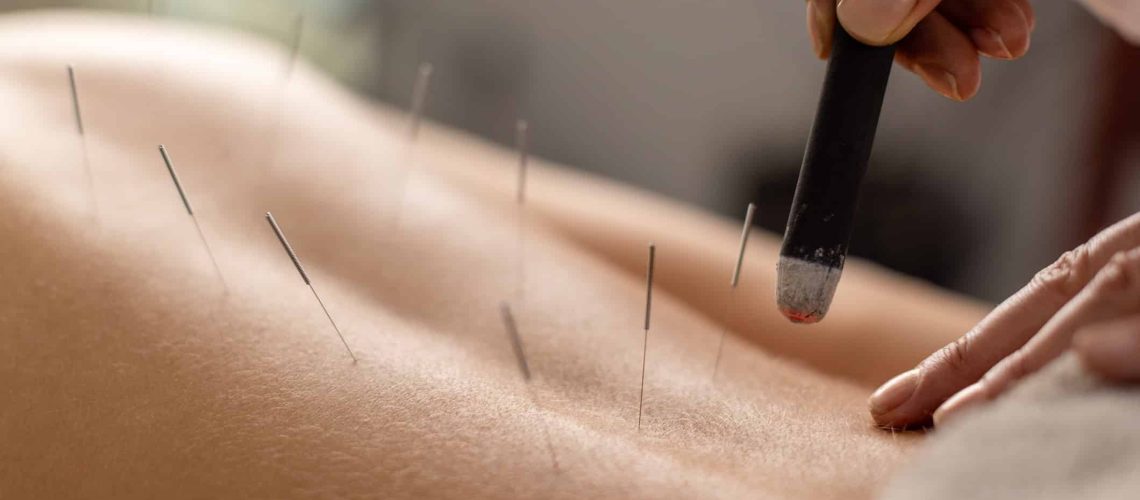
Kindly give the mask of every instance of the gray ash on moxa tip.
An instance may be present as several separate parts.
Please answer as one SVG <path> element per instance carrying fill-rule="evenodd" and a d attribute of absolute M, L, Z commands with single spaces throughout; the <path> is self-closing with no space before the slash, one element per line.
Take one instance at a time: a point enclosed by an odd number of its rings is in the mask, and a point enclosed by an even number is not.
<path fill-rule="evenodd" d="M 836 22 L 832 49 L 816 114 L 809 137 L 780 252 L 777 282 L 777 302 L 782 313 L 795 323 L 812 323 L 822 320 L 833 298 L 847 252 L 861 186 L 868 164 L 895 52 L 894 45 L 880 47 L 867 45 L 855 40 Z"/>
<path fill-rule="evenodd" d="M 782 314 L 793 322 L 808 324 L 818 322 L 826 315 L 835 293 L 842 271 L 842 264 L 836 267 L 787 256 L 780 256 L 777 268 L 777 305 Z"/>

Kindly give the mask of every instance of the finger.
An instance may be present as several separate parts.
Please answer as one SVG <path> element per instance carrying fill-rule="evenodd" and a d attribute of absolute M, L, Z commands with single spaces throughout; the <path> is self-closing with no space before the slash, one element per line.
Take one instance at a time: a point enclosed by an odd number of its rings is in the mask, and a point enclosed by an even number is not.
<path fill-rule="evenodd" d="M 837 7 L 837 18 L 847 31 L 856 39 L 871 45 L 885 45 L 896 42 L 905 36 L 939 4 L 940 0 L 840 0 Z"/>
<path fill-rule="evenodd" d="M 996 308 L 972 330 L 960 339 L 930 356 L 915 369 L 897 377 L 880 388 L 869 400 L 872 415 L 878 424 L 888 428 L 927 423 L 934 412 L 947 398 L 980 379 L 989 369 L 1024 345 L 1073 297 L 1082 290 L 1097 272 L 1119 251 L 1140 247 L 1140 213 L 1116 224 L 1094 237 L 1087 243 L 1069 252 L 1037 274 L 1031 282 Z"/>
<path fill-rule="evenodd" d="M 1035 12 L 1029 0 L 1013 0 L 1013 2 L 1022 12 L 1022 13 L 1028 21 L 1029 25 L 1029 31 L 1032 32 L 1035 28 Z"/>
<path fill-rule="evenodd" d="M 1023 9 L 1033 10 L 1022 0 L 946 0 L 939 6 L 938 11 L 969 36 L 981 53 L 994 58 L 1009 59 L 1020 57 L 1026 53 L 1030 44 L 1030 21 Z"/>
<path fill-rule="evenodd" d="M 1087 370 L 1109 380 L 1119 382 L 1140 382 L 1140 314 L 1091 325 L 1078 332 L 1073 339 L 1073 349 Z"/>
<path fill-rule="evenodd" d="M 959 101 L 965 100 L 975 95 L 981 83 L 981 69 L 975 45 L 969 38 L 938 12 L 933 12 L 919 23 L 907 38 L 899 42 L 896 62 L 920 76 L 930 87 L 944 96 Z"/>
<path fill-rule="evenodd" d="M 1073 337 L 1080 327 L 1140 312 L 1140 248 L 1116 254 L 1112 259 L 1081 292 L 1044 325 L 1040 332 L 1018 350 L 992 368 L 977 383 L 946 401 L 933 416 L 936 425 L 984 402 L 995 399 L 1009 390 L 1016 382 L 1037 371 L 1059 356 L 1072 345 Z"/>
<path fill-rule="evenodd" d="M 836 0 L 807 0 L 807 21 L 808 31 L 811 38 L 814 52 L 818 58 L 825 59 L 830 55 L 836 17 Z"/>

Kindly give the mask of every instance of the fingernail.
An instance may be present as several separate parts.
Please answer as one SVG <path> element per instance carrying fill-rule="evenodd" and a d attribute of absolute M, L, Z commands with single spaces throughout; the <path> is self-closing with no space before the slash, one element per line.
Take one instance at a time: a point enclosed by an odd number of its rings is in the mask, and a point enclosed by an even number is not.
<path fill-rule="evenodd" d="M 817 57 L 823 58 L 825 49 L 824 35 L 826 28 L 822 14 L 819 10 L 815 1 L 807 1 L 808 16 L 808 26 L 809 34 L 811 38 L 814 52 Z"/>
<path fill-rule="evenodd" d="M 993 57 L 1012 60 L 1013 56 L 1006 45 L 1000 34 L 993 30 L 986 28 L 976 28 L 970 31 L 970 37 L 982 53 Z"/>
<path fill-rule="evenodd" d="M 843 26 L 854 36 L 870 42 L 885 42 L 899 29 L 908 16 L 915 8 L 917 0 L 841 0 L 837 7 L 837 15 Z"/>
<path fill-rule="evenodd" d="M 948 420 L 958 415 L 964 410 L 975 405 L 977 403 L 986 399 L 983 387 L 979 384 L 974 384 L 958 393 L 946 401 L 937 409 L 933 415 L 933 420 L 936 427 L 945 424 Z"/>
<path fill-rule="evenodd" d="M 873 393 L 869 400 L 870 411 L 874 415 L 882 415 L 894 410 L 910 399 L 918 385 L 919 373 L 917 369 L 913 369 L 893 378 Z"/>
<path fill-rule="evenodd" d="M 915 67 L 915 72 L 931 87 L 940 94 L 948 98 L 958 101 L 963 100 L 959 92 L 957 80 L 951 73 L 940 68 L 929 66 L 919 65 Z"/>

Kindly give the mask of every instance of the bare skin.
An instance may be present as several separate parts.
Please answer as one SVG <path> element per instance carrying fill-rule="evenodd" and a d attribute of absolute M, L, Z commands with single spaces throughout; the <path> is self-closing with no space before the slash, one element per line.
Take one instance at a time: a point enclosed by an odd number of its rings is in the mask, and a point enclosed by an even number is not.
<path fill-rule="evenodd" d="M 1108 229 L 1079 248 L 1064 255 L 962 337 L 930 355 L 916 367 L 901 374 L 877 390 L 869 402 L 874 421 L 885 427 L 906 427 L 942 421 L 969 408 L 999 397 L 1019 380 L 1035 372 L 1072 347 L 1090 370 L 1112 381 L 1127 383 L 1140 380 L 1140 303 L 1131 300 L 1140 258 L 1140 219 L 1134 216 Z M 976 94 L 981 85 L 980 55 L 1007 60 L 1017 59 L 1028 51 L 1035 20 L 1029 0 L 807 0 L 808 29 L 817 56 L 827 58 L 836 20 L 857 39 L 876 46 L 899 42 L 896 63 L 920 76 L 936 92 L 955 100 L 966 100 Z"/>
<path fill-rule="evenodd" d="M 936 424 L 1000 396 L 1020 380 L 1038 371 L 1069 349 L 1074 349 L 1087 368 L 1111 380 L 1122 382 L 1140 382 L 1140 325 L 1135 317 L 1140 311 L 1140 217 L 1140 213 L 1114 225 L 1043 270 L 1025 287 L 998 307 L 966 335 L 930 356 L 915 368 L 895 378 L 876 392 L 871 399 L 872 414 L 881 425 L 904 426 L 923 422 L 932 416 Z"/>
<path fill-rule="evenodd" d="M 790 325 L 772 306 L 776 237 L 753 233 L 736 307 L 725 310 L 739 226 L 673 202 L 534 159 L 525 210 L 514 204 L 514 153 L 428 123 L 409 145 L 404 114 L 354 97 L 300 64 L 286 84 L 284 54 L 239 37 L 123 16 L 45 13 L 0 18 L 0 247 L 4 286 L 0 288 L 0 496 L 18 498 L 385 497 L 705 498 L 714 497 L 865 498 L 874 495 L 922 436 L 876 430 L 863 401 L 869 389 L 957 337 L 983 316 L 986 307 L 853 261 L 827 322 L 813 327 Z M 658 244 L 657 279 L 641 434 L 636 432 L 645 249 L 650 240 Z M 262 218 L 273 210 L 360 362 L 354 364 Z M 227 282 L 220 283 L 160 160 L 158 143 L 169 150 Z M 85 180 L 64 67 L 75 64 L 95 190 Z M 510 302 L 535 380 L 529 389 L 522 383 L 498 310 L 501 301 Z M 725 326 L 731 334 L 717 381 L 710 381 L 718 341 Z"/>

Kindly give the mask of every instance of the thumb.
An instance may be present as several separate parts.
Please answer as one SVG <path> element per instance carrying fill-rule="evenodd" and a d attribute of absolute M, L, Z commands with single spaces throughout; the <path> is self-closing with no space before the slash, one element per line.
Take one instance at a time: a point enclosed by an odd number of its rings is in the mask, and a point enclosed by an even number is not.
<path fill-rule="evenodd" d="M 1089 326 L 1075 336 L 1072 343 L 1072 347 L 1088 370 L 1110 380 L 1120 382 L 1140 382 L 1140 314 Z"/>
<path fill-rule="evenodd" d="M 898 41 L 910 32 L 916 24 L 937 7 L 941 0 L 840 0 L 837 7 L 837 17 L 843 27 L 856 39 L 869 45 L 887 45 Z"/>

